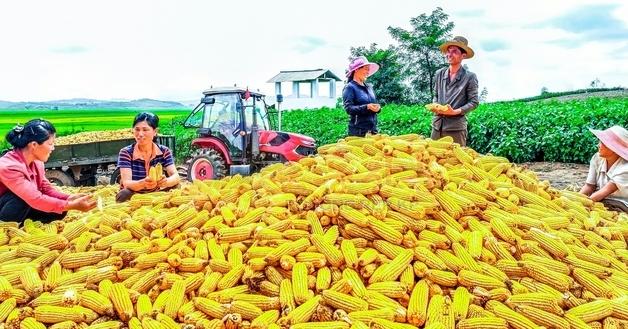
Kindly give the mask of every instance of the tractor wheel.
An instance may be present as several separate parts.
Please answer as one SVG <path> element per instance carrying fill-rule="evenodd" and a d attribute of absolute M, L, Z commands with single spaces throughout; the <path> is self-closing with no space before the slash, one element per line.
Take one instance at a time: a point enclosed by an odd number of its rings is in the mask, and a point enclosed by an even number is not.
<path fill-rule="evenodd" d="M 110 184 L 112 185 L 119 184 L 120 182 L 121 177 L 119 168 L 116 168 L 114 172 L 111 174 L 110 179 Z"/>
<path fill-rule="evenodd" d="M 220 179 L 226 175 L 226 167 L 224 157 L 213 149 L 198 149 L 186 163 L 187 165 L 187 178 L 189 181 L 200 180 L 205 180 Z"/>
<path fill-rule="evenodd" d="M 48 180 L 52 183 L 58 186 L 75 186 L 75 181 L 73 177 L 67 173 L 61 170 L 55 169 L 51 169 L 53 170 L 46 170 L 45 175 Z"/>

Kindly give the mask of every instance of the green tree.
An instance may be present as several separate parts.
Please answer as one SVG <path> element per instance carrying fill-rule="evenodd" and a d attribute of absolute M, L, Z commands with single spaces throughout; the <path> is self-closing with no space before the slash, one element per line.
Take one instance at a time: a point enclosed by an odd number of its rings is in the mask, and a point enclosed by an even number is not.
<path fill-rule="evenodd" d="M 368 78 L 369 83 L 372 83 L 374 91 L 380 103 L 389 104 L 394 103 L 401 104 L 406 102 L 406 87 L 403 82 L 404 78 L 402 65 L 400 63 L 394 48 L 392 46 L 387 49 L 379 49 L 376 43 L 372 43 L 369 48 L 363 47 L 351 47 L 351 59 L 360 56 L 365 56 L 370 62 L 374 62 L 380 65 L 379 71 Z"/>
<path fill-rule="evenodd" d="M 388 26 L 388 30 L 392 37 L 400 43 L 398 47 L 401 61 L 404 67 L 410 89 L 410 96 L 412 101 L 422 103 L 430 102 L 434 94 L 434 75 L 437 70 L 448 65 L 438 46 L 451 37 L 451 33 L 455 23 L 448 21 L 449 17 L 439 6 L 430 15 L 422 14 L 416 17 L 410 19 L 411 29 L 406 31 L 404 28 Z"/>

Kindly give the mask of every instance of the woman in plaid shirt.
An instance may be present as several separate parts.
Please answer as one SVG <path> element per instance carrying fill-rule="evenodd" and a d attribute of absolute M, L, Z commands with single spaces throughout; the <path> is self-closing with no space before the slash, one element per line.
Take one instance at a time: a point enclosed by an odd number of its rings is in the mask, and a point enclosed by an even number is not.
<path fill-rule="evenodd" d="M 151 112 L 142 112 L 137 115 L 133 122 L 133 133 L 136 142 L 120 150 L 118 160 L 118 168 L 120 169 L 121 181 L 120 179 L 121 189 L 116 198 L 116 202 L 123 202 L 128 200 L 136 193 L 144 193 L 169 189 L 178 185 L 180 181 L 180 177 L 176 169 L 172 152 L 168 147 L 155 143 L 158 132 L 159 117 Z M 155 181 L 148 175 L 150 167 L 155 166 L 160 163 L 167 174 L 159 180 Z"/>

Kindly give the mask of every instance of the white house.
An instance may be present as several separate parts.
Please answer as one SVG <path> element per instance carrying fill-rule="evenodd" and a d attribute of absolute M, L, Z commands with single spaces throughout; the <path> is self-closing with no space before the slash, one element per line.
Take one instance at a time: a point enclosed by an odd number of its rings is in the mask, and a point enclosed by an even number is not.
<path fill-rule="evenodd" d="M 283 95 L 283 101 L 281 105 L 281 110 L 299 109 L 327 107 L 335 107 L 337 96 L 337 81 L 342 81 L 339 77 L 329 70 L 323 69 L 313 69 L 315 70 L 281 71 L 267 82 L 275 84 L 275 99 L 277 95 Z M 282 84 L 291 84 L 291 94 L 282 92 Z"/>

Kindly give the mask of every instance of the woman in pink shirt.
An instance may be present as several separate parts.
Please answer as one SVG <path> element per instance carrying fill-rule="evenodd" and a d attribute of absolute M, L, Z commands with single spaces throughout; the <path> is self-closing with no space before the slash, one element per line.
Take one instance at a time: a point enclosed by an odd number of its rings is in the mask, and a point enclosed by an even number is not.
<path fill-rule="evenodd" d="M 23 126 L 19 125 L 13 128 L 6 136 L 6 140 L 12 145 L 13 149 L 0 158 L 0 221 L 11 221 L 22 222 L 28 218 L 44 222 L 62 219 L 69 210 L 87 211 L 93 209 L 97 203 L 89 195 L 83 194 L 68 195 L 55 189 L 45 177 L 44 163 L 54 149 L 55 135 L 56 130 L 50 122 L 40 119 L 35 119 L 28 122 Z"/>

